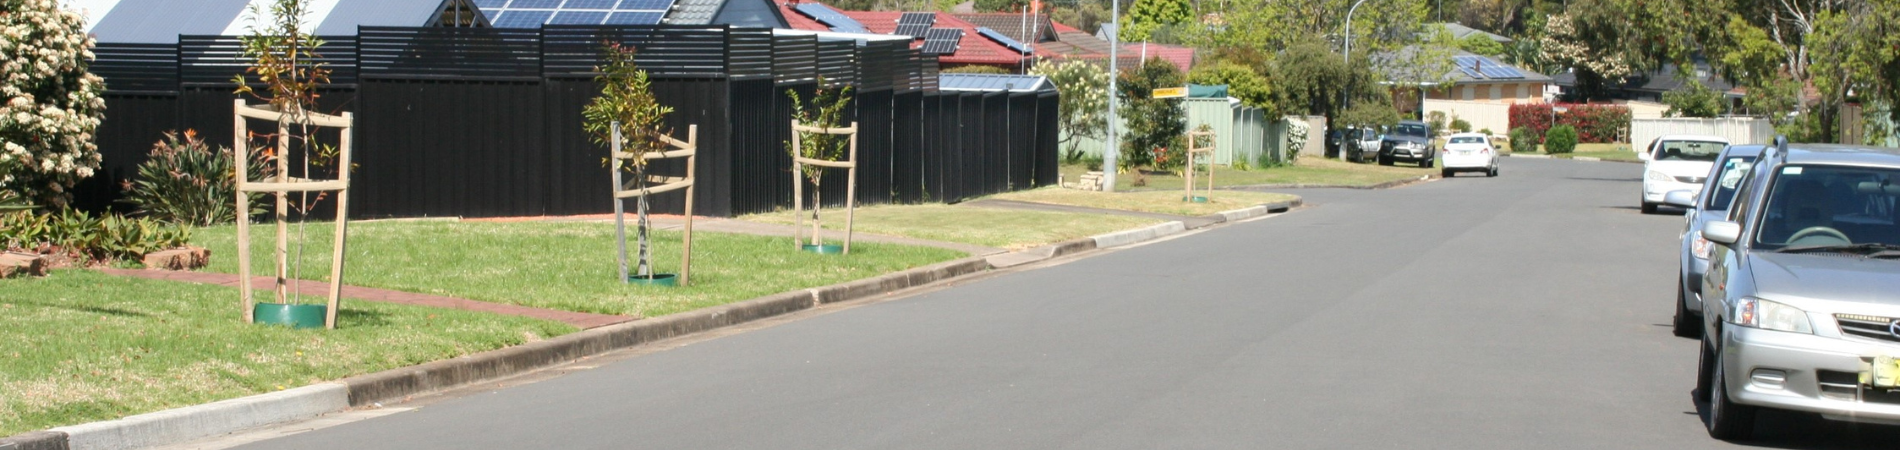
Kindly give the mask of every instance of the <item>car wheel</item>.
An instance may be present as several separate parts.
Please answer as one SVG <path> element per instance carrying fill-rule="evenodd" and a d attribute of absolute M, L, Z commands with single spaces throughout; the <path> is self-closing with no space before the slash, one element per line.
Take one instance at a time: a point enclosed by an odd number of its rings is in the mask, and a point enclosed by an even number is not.
<path fill-rule="evenodd" d="M 1418 162 L 1418 166 L 1422 168 L 1428 168 L 1432 167 L 1433 163 L 1433 158 L 1428 157 Z"/>
<path fill-rule="evenodd" d="M 1376 158 L 1379 165 L 1390 166 L 1394 164 L 1393 160 L 1388 156 L 1382 155 Z"/>
<path fill-rule="evenodd" d="M 1677 291 L 1677 298 L 1675 302 L 1675 313 L 1673 321 L 1673 334 L 1678 337 L 1689 338 L 1699 338 L 1701 333 L 1701 317 L 1697 314 L 1689 312 L 1686 307 L 1687 296 L 1679 276 Z"/>
<path fill-rule="evenodd" d="M 1646 214 L 1653 214 L 1657 212 L 1658 205 L 1654 203 L 1646 202 L 1646 201 L 1641 203 L 1640 209 L 1641 213 Z"/>
<path fill-rule="evenodd" d="M 1711 378 L 1708 383 L 1710 387 L 1707 426 L 1710 436 L 1725 441 L 1748 439 L 1752 435 L 1757 407 L 1734 403 L 1727 393 L 1724 367 L 1721 350 L 1716 348 L 1704 350 L 1714 353 L 1709 357 L 1712 366 L 1710 370 Z"/>
<path fill-rule="evenodd" d="M 1498 167 L 1492 166 L 1487 173 L 1487 177 L 1494 177 L 1498 176 L 1499 172 Z"/>
<path fill-rule="evenodd" d="M 1449 169 L 1441 169 L 1441 178 L 1449 178 L 1454 177 L 1455 173 Z"/>
<path fill-rule="evenodd" d="M 1713 366 L 1713 355 L 1710 349 L 1712 345 L 1706 338 L 1698 342 L 1700 348 L 1698 362 L 1698 369 L 1695 389 L 1692 393 L 1693 401 L 1704 403 L 1709 401 L 1711 392 L 1710 383 Z"/>

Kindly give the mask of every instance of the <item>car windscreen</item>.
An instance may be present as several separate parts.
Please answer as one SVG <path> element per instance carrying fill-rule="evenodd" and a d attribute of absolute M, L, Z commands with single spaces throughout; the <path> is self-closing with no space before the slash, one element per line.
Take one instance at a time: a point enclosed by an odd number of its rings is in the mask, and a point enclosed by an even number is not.
<path fill-rule="evenodd" d="M 1486 143 L 1484 137 L 1472 136 L 1456 136 L 1449 139 L 1448 144 L 1482 144 Z"/>
<path fill-rule="evenodd" d="M 1417 124 L 1399 124 L 1389 133 L 1393 135 L 1418 136 L 1427 136 L 1429 132 L 1425 126 Z"/>
<path fill-rule="evenodd" d="M 1748 156 L 1732 156 L 1723 161 L 1711 184 L 1713 190 L 1703 208 L 1713 210 L 1726 210 L 1732 201 L 1742 179 L 1753 164 L 1755 158 Z"/>
<path fill-rule="evenodd" d="M 1758 248 L 1769 249 L 1880 243 L 1900 246 L 1900 227 L 1896 227 L 1896 199 L 1900 199 L 1900 169 L 1821 165 L 1789 165 L 1778 168 L 1766 197 L 1766 208 L 1761 211 L 1754 242 Z"/>
<path fill-rule="evenodd" d="M 1703 141 L 1664 141 L 1655 151 L 1653 159 L 1659 161 L 1702 161 L 1713 162 L 1727 145 L 1727 143 Z"/>

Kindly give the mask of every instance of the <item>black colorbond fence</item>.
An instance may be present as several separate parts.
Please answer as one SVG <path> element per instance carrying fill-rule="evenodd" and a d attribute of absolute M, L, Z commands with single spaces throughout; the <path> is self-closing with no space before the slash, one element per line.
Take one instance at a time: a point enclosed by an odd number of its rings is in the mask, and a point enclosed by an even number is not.
<path fill-rule="evenodd" d="M 320 57 L 334 72 L 319 102 L 324 112 L 353 112 L 357 121 L 354 138 L 356 167 L 352 217 L 505 216 L 593 214 L 611 211 L 603 149 L 582 132 L 580 110 L 600 91 L 593 79 L 601 41 L 615 41 L 634 46 L 661 102 L 675 109 L 667 122 L 681 138 L 689 125 L 697 125 L 700 148 L 696 213 L 724 216 L 774 210 L 791 204 L 789 90 L 809 99 L 821 77 L 827 85 L 853 87 L 852 115 L 859 124 L 859 198 L 862 203 L 954 202 L 981 195 L 1054 184 L 1056 173 L 1055 93 L 938 91 L 935 58 L 920 55 L 902 41 L 848 41 L 746 28 L 674 26 L 630 27 L 551 26 L 538 30 L 500 29 L 363 27 L 356 36 L 328 36 Z M 231 145 L 233 78 L 245 69 L 234 37 L 182 36 L 177 45 L 100 44 L 93 70 L 107 80 L 107 118 L 97 134 L 105 167 L 76 191 L 78 205 L 91 210 L 122 209 L 120 187 L 166 130 L 194 129 L 215 147 Z M 843 203 L 843 172 L 824 181 L 825 203 Z M 682 210 L 680 196 L 661 196 L 653 206 L 662 213 Z M 679 165 L 655 167 L 661 173 L 684 171 Z"/>

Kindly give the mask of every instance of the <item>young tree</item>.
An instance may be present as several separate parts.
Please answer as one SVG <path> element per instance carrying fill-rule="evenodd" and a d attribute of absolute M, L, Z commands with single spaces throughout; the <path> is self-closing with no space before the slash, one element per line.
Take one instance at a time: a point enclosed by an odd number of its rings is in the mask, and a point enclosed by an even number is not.
<path fill-rule="evenodd" d="M 1226 60 L 1217 60 L 1211 63 L 1203 63 L 1193 69 L 1188 76 L 1189 82 L 1206 85 L 1227 85 L 1231 95 L 1246 105 L 1266 109 L 1266 115 L 1270 117 L 1278 116 L 1274 98 L 1274 91 L 1268 78 L 1256 72 L 1246 65 Z"/>
<path fill-rule="evenodd" d="M 667 145 L 661 138 L 670 132 L 663 123 L 665 116 L 673 111 L 671 107 L 660 105 L 651 92 L 651 84 L 646 72 L 638 68 L 636 61 L 637 50 L 630 46 L 609 42 L 602 47 L 603 64 L 596 69 L 600 73 L 594 80 L 601 85 L 601 94 L 583 108 L 584 129 L 596 143 L 611 148 L 615 138 L 613 126 L 619 124 L 619 146 L 622 152 L 638 155 L 666 151 Z M 636 201 L 638 251 L 635 276 L 652 277 L 649 242 L 648 198 L 642 194 Z M 625 159 L 622 167 L 613 167 L 612 170 L 632 170 L 636 182 L 645 186 L 647 165 L 644 157 Z"/>
<path fill-rule="evenodd" d="M 823 128 L 842 128 L 849 122 L 846 112 L 850 104 L 851 86 L 830 87 L 824 78 L 820 77 L 817 82 L 819 86 L 809 102 L 803 101 L 796 91 L 787 89 L 786 93 L 792 99 L 793 117 L 800 125 Z M 797 147 L 791 142 L 785 143 L 787 151 L 795 157 L 833 161 L 843 158 L 850 143 L 849 136 L 811 132 L 796 132 L 794 138 L 798 140 Z M 811 216 L 813 223 L 813 245 L 823 244 L 818 235 L 822 193 L 823 167 L 806 164 L 802 175 L 813 185 Z M 845 205 L 850 208 L 856 205 Z"/>
<path fill-rule="evenodd" d="M 1185 108 L 1179 99 L 1154 99 L 1153 89 L 1169 87 L 1181 87 L 1185 85 L 1185 77 L 1175 65 L 1159 58 L 1151 58 L 1135 69 L 1124 71 L 1120 76 L 1118 84 L 1122 98 L 1119 114 L 1125 121 L 1127 131 L 1120 154 L 1120 163 L 1125 167 L 1151 166 L 1155 164 L 1154 151 L 1162 149 L 1173 151 L 1181 150 L 1175 142 L 1182 137 L 1185 130 Z"/>
<path fill-rule="evenodd" d="M 1082 141 L 1078 137 L 1095 138 L 1101 137 L 1106 130 L 1107 90 L 1108 75 L 1105 70 L 1094 64 L 1077 59 L 1061 63 L 1045 62 L 1037 65 L 1031 70 L 1032 74 L 1048 77 L 1060 93 L 1058 113 L 1058 123 L 1061 133 L 1059 144 L 1067 144 L 1066 159 L 1074 160 L 1081 158 L 1075 147 Z"/>
<path fill-rule="evenodd" d="M 1134 3 L 1122 24 L 1124 28 L 1119 38 L 1124 42 L 1138 42 L 1151 41 L 1156 31 L 1168 26 L 1186 23 L 1196 20 L 1193 9 L 1186 0 L 1149 0 Z"/>
<path fill-rule="evenodd" d="M 1692 81 L 1687 89 L 1667 92 L 1663 94 L 1662 101 L 1670 107 L 1664 115 L 1671 117 L 1713 118 L 1724 112 L 1724 98 L 1722 94 L 1711 89 L 1699 82 Z"/>
<path fill-rule="evenodd" d="M 100 95 L 105 89 L 102 79 L 88 72 L 94 40 L 83 32 L 84 20 L 79 14 L 61 9 L 57 0 L 0 0 L 0 199 L 11 197 L 53 206 L 64 206 L 69 200 L 69 190 L 80 181 L 93 175 L 102 161 L 92 135 L 103 119 L 105 103 Z"/>

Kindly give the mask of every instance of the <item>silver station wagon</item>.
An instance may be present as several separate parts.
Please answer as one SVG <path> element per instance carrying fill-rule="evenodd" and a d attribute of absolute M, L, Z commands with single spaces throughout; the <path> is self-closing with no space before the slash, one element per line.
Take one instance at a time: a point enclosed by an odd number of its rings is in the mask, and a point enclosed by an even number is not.
<path fill-rule="evenodd" d="M 1706 223 L 1700 234 L 1714 245 L 1702 286 L 1703 334 L 1697 398 L 1708 402 L 1708 431 L 1718 439 L 1744 439 L 1752 434 L 1755 414 L 1761 407 L 1808 412 L 1836 420 L 1900 425 L 1900 213 L 1900 149 L 1788 143 L 1780 138 L 1744 176 L 1726 219 Z"/>

